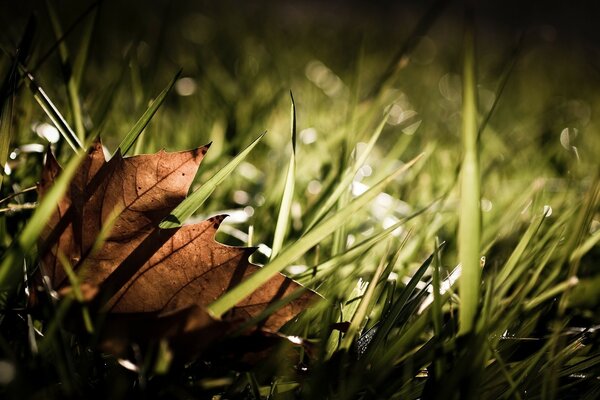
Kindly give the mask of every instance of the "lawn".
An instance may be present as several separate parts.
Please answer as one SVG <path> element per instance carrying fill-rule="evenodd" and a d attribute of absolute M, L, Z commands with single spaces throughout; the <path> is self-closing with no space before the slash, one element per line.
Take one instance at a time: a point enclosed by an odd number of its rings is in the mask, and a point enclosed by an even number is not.
<path fill-rule="evenodd" d="M 600 397 L 600 353 L 598 335 L 600 228 L 600 137 L 596 110 L 600 105 L 600 42 L 593 20 L 596 4 L 466 5 L 461 2 L 278 2 L 83 2 L 78 1 L 5 3 L 0 18 L 0 163 L 3 167 L 0 195 L 0 398 L 364 399 L 594 399 Z M 171 284 L 176 293 L 167 301 L 162 290 Z"/>

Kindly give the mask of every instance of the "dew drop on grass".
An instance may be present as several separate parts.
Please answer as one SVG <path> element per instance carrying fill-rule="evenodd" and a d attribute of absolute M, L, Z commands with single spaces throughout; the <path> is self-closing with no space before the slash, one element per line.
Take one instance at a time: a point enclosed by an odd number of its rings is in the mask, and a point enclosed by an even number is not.
<path fill-rule="evenodd" d="M 550 217 L 552 214 L 553 210 L 551 206 L 549 205 L 544 205 L 543 209 L 543 213 L 545 217 Z"/>

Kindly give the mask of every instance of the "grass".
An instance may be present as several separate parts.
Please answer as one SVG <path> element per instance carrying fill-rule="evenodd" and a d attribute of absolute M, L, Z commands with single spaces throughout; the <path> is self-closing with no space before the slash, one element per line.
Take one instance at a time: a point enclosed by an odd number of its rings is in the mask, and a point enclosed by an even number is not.
<path fill-rule="evenodd" d="M 13 22 L 2 32 L 0 62 L 0 160 L 6 166 L 1 188 L 0 241 L 0 395 L 4 398 L 270 398 L 275 399 L 598 398 L 600 361 L 597 336 L 600 164 L 597 108 L 599 104 L 597 70 L 588 61 L 590 49 L 567 41 L 561 25 L 553 30 L 539 26 L 520 32 L 515 43 L 513 32 L 482 28 L 490 10 L 475 15 L 475 24 L 455 18 L 463 6 L 440 1 L 426 9 L 398 8 L 391 14 L 357 4 L 340 17 L 322 22 L 333 11 L 327 4 L 289 8 L 284 4 L 267 7 L 179 4 L 116 8 L 110 1 L 62 7 L 48 1 L 27 24 L 31 9 L 15 5 Z M 96 316 L 87 316 L 90 333 L 73 334 L 67 327 L 76 297 L 49 304 L 40 315 L 30 313 L 24 282 L 38 266 L 36 239 L 78 165 L 82 148 L 99 134 L 111 154 L 119 149 L 127 154 L 186 149 L 213 142 L 188 197 L 162 224 L 173 227 L 221 213 L 230 213 L 217 238 L 226 244 L 258 246 L 252 259 L 265 267 L 208 306 L 218 317 L 280 270 L 318 293 L 324 298 L 286 326 L 282 333 L 301 338 L 304 346 L 279 345 L 251 363 L 225 351 L 186 365 L 171 364 L 169 343 L 161 343 L 120 360 L 93 347 Z M 39 180 L 44 146 L 52 146 L 65 170 L 45 200 L 39 203 L 32 187 Z M 253 324 L 292 298 L 270 306 Z M 240 347 L 248 353 L 254 344 L 247 338 Z M 160 28 L 150 33 L 139 20 Z M 140 31 L 137 37 L 126 33 L 132 25 Z"/>

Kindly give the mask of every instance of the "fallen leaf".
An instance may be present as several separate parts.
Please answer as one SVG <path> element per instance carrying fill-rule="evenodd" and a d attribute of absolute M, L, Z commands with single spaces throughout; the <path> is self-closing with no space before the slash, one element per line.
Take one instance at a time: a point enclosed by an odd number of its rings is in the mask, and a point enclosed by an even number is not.
<path fill-rule="evenodd" d="M 57 255 L 64 254 L 75 272 L 80 275 L 80 287 L 96 309 L 107 313 L 107 343 L 113 342 L 113 350 L 146 334 L 153 339 L 166 337 L 178 340 L 192 336 L 209 342 L 214 332 L 223 332 L 222 325 L 216 330 L 210 330 L 216 322 L 208 316 L 204 307 L 261 267 L 248 262 L 248 257 L 255 249 L 226 246 L 215 241 L 214 236 L 225 216 L 216 216 L 203 222 L 172 229 L 160 229 L 158 225 L 185 197 L 209 145 L 183 152 L 164 152 L 123 158 L 118 152 L 107 162 L 99 140 L 92 147 L 72 182 L 66 195 L 57 205 L 57 211 L 43 231 L 39 243 L 42 276 L 46 276 L 52 289 L 61 294 L 69 292 L 70 282 Z M 260 314 L 267 306 L 299 289 L 300 285 L 280 274 L 271 279 L 231 310 L 223 319 L 230 327 Z M 259 329 L 275 332 L 306 307 L 315 295 L 308 290 L 298 298 L 284 306 L 260 323 Z M 62 170 L 50 152 L 46 160 L 38 190 L 42 198 Z M 103 243 L 97 244 L 99 234 L 105 224 L 113 224 Z"/>

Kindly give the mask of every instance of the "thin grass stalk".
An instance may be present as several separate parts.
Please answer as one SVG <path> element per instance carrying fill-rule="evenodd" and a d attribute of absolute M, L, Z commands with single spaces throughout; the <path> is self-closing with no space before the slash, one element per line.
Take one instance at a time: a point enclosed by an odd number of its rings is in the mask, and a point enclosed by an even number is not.
<path fill-rule="evenodd" d="M 58 48 L 62 66 L 65 81 L 67 88 L 68 100 L 71 111 L 76 134 L 79 140 L 83 142 L 85 139 L 85 130 L 83 120 L 81 105 L 79 97 L 79 89 L 74 77 L 67 47 L 65 41 L 59 41 L 63 36 L 63 31 L 57 14 L 52 3 L 48 0 L 45 2 L 51 24 L 58 42 L 59 42 Z"/>
<path fill-rule="evenodd" d="M 292 150 L 289 162 L 280 207 L 274 234 L 272 249 L 271 258 L 275 258 L 282 248 L 284 240 L 288 230 L 294 193 L 295 181 L 296 157 L 296 111 L 294 99 L 292 92 L 290 90 L 291 106 L 291 128 L 290 126 Z"/>
<path fill-rule="evenodd" d="M 389 245 L 385 254 L 381 259 L 377 268 L 373 275 L 366 292 L 362 297 L 361 301 L 341 344 L 341 349 L 349 350 L 364 321 L 367 316 L 368 307 L 373 298 L 375 291 L 377 285 L 386 265 L 386 260 L 390 250 Z"/>
<path fill-rule="evenodd" d="M 120 150 L 122 155 L 125 155 L 131 148 L 139 138 L 142 133 L 165 100 L 168 94 L 181 74 L 182 70 L 180 69 L 175 75 L 169 83 L 158 95 L 151 103 L 144 113 L 125 136 L 119 145 L 118 150 Z"/>
<path fill-rule="evenodd" d="M 158 226 L 162 229 L 168 229 L 180 227 L 184 223 L 186 219 L 193 215 L 209 197 L 212 193 L 235 169 L 255 147 L 266 133 L 266 131 L 256 139 L 245 149 L 220 170 L 198 189 L 191 194 L 174 209 Z"/>
<path fill-rule="evenodd" d="M 281 271 L 288 265 L 329 235 L 341 225 L 346 223 L 349 217 L 355 214 L 371 201 L 394 179 L 411 168 L 422 156 L 422 154 L 397 169 L 366 192 L 349 203 L 347 207 L 333 215 L 293 244 L 289 246 L 276 258 L 228 292 L 221 296 L 207 307 L 209 312 L 216 317 L 219 318 L 276 274 Z"/>
<path fill-rule="evenodd" d="M 461 192 L 458 238 L 458 250 L 459 260 L 462 266 L 462 272 L 459 284 L 461 303 L 459 318 L 459 334 L 463 335 L 472 331 L 479 303 L 481 274 L 480 265 L 481 214 L 480 209 L 480 180 L 477 141 L 478 132 L 477 123 L 477 108 L 475 66 L 475 46 L 474 29 L 472 17 L 468 12 L 464 39 L 462 131 L 463 161 L 461 173 Z"/>
<path fill-rule="evenodd" d="M 21 272 L 22 260 L 24 255 L 31 251 L 47 222 L 55 212 L 56 205 L 67 190 L 71 181 L 86 153 L 80 152 L 77 156 L 72 158 L 64 169 L 52 187 L 44 197 L 14 244 L 4 255 L 0 268 L 0 291 L 8 291 L 14 289 L 19 280 L 22 279 Z"/>
<path fill-rule="evenodd" d="M 82 142 L 69 125 L 63 116 L 44 91 L 37 82 L 32 74 L 27 71 L 21 64 L 20 66 L 20 70 L 28 82 L 30 90 L 33 94 L 34 98 L 64 138 L 75 153 L 79 153 L 84 147 Z"/>

